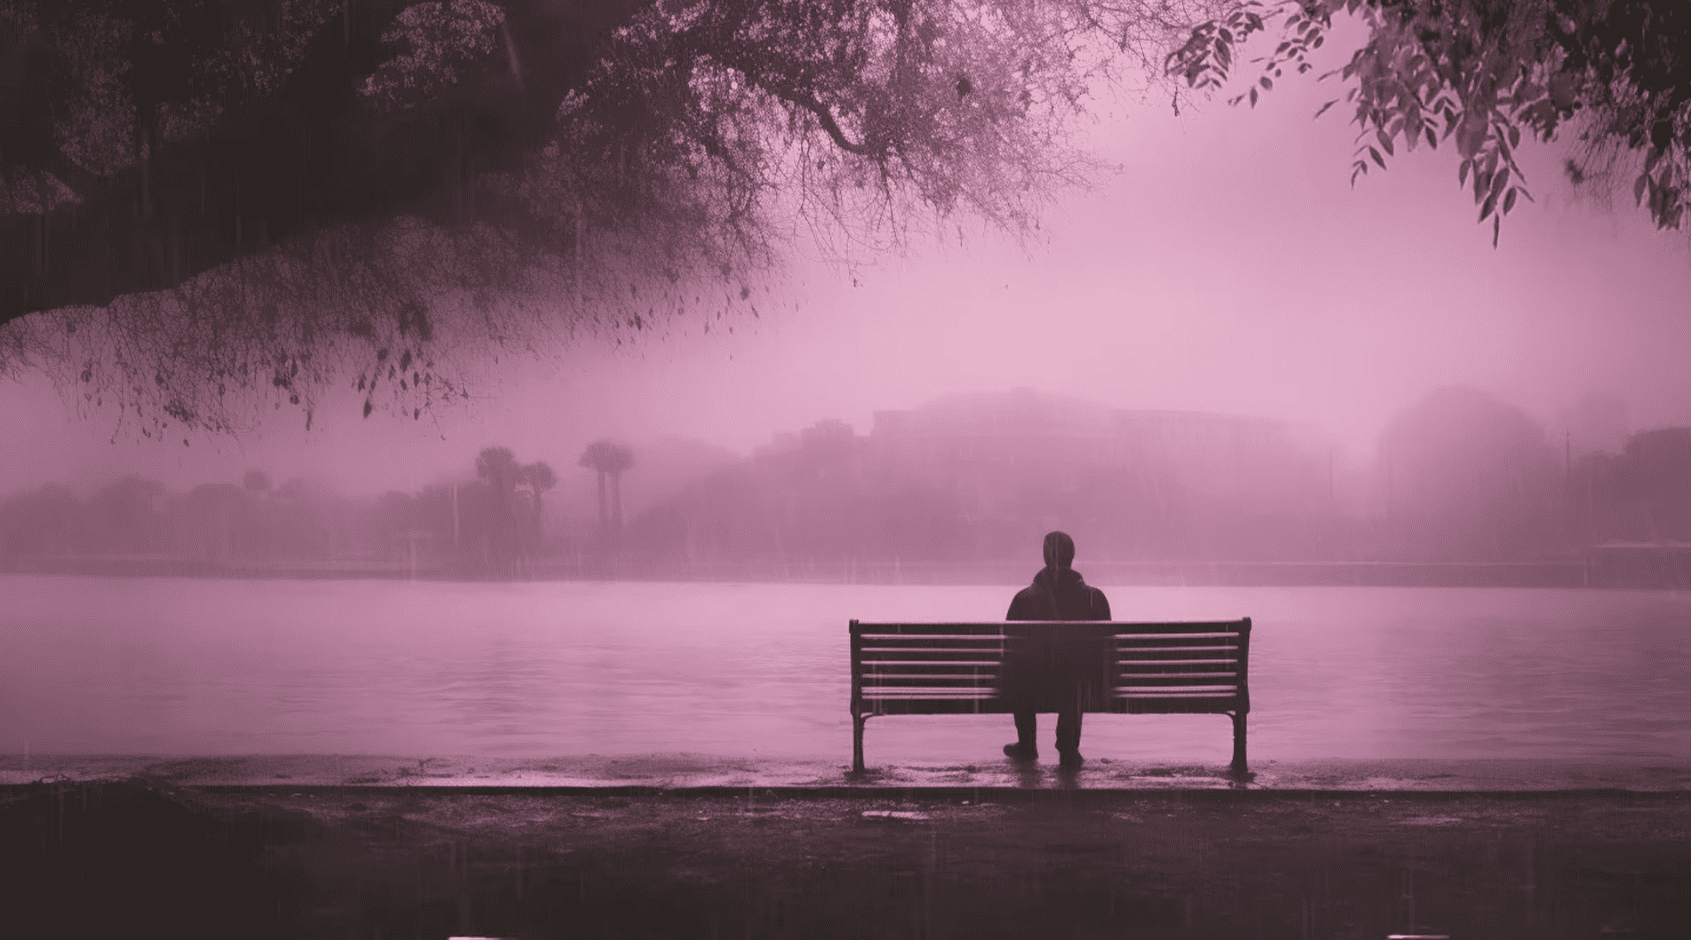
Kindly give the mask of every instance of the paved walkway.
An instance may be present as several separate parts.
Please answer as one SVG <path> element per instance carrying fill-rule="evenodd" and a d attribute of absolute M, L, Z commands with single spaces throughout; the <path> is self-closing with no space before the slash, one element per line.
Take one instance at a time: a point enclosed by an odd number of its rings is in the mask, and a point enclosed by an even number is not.
<path fill-rule="evenodd" d="M 1597 764 L 1547 760 L 1451 761 L 1388 760 L 1264 761 L 1253 764 L 1254 778 L 1242 784 L 1227 777 L 1225 767 L 1090 760 L 1078 773 L 1060 773 L 1050 759 L 1025 769 L 998 757 L 984 757 L 978 764 L 874 766 L 861 778 L 853 778 L 846 763 L 780 761 L 679 754 L 611 757 L 594 755 L 551 759 L 310 755 L 249 757 L 0 755 L 0 785 L 135 778 L 146 778 L 177 786 L 538 788 L 625 789 L 774 788 L 937 789 L 1245 789 L 1271 791 L 1425 791 L 1454 792 L 1563 791 L 1610 789 L 1644 792 L 1691 792 L 1691 762 L 1671 765 Z"/>

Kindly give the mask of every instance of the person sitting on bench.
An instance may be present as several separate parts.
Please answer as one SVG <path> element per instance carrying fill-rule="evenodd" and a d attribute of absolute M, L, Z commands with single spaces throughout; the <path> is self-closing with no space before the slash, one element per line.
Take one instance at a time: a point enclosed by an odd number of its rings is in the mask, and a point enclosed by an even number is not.
<path fill-rule="evenodd" d="M 1011 701 L 1018 740 L 1002 749 L 1009 758 L 1024 761 L 1036 760 L 1037 712 L 1057 711 L 1056 742 L 1060 767 L 1077 768 L 1083 760 L 1079 752 L 1083 696 L 1099 691 L 1087 689 L 1086 650 L 1035 641 L 1012 645 L 1006 654 L 1003 670 L 1003 696 Z M 1071 567 L 1076 548 L 1070 536 L 1058 530 L 1045 535 L 1043 548 L 1045 567 L 1034 577 L 1032 585 L 1016 593 L 1005 618 L 1009 621 L 1107 621 L 1112 618 L 1108 601 L 1102 591 L 1085 583 L 1081 575 Z"/>

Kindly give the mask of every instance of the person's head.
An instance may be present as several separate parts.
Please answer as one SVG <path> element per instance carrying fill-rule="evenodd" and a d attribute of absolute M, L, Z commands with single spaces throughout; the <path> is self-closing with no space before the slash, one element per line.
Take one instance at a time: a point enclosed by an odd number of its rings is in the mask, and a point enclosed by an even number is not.
<path fill-rule="evenodd" d="M 1052 531 L 1045 536 L 1043 550 L 1046 566 L 1063 570 L 1071 567 L 1075 551 L 1074 542 L 1068 534 L 1060 531 Z"/>

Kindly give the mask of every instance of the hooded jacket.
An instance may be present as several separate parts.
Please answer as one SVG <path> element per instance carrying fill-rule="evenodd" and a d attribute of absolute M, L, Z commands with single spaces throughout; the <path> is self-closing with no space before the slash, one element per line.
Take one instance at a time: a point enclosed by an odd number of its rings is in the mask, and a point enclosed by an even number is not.
<path fill-rule="evenodd" d="M 1093 700 L 1101 695 L 1098 678 L 1103 662 L 1090 644 L 1055 643 L 1041 636 L 1042 629 L 1034 626 L 1032 635 L 1008 641 L 1001 681 L 1002 692 L 1019 710 L 1058 711 L 1064 701 Z M 1111 620 L 1111 611 L 1103 591 L 1085 584 L 1081 575 L 1072 569 L 1047 567 L 1038 572 L 1031 586 L 1016 593 L 1006 617 L 1008 621 L 1073 620 Z"/>
<path fill-rule="evenodd" d="M 1013 599 L 1006 617 L 1010 621 L 1049 620 L 1111 620 L 1111 613 L 1107 599 L 1102 591 L 1085 583 L 1081 575 L 1071 568 L 1055 568 L 1048 566 L 1037 573 L 1031 586 L 1018 592 Z"/>

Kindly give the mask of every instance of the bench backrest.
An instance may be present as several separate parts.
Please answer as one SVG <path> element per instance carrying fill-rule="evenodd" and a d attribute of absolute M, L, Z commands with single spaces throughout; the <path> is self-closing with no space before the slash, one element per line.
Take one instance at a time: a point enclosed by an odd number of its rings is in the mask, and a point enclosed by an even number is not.
<path fill-rule="evenodd" d="M 1126 713 L 1243 713 L 1249 710 L 1248 663 L 1251 620 L 1219 622 L 1133 623 L 1106 621 L 1034 621 L 971 623 L 850 623 L 853 713 L 857 714 L 1005 713 L 1011 710 L 1000 688 L 1005 650 L 1030 639 L 1096 645 L 1101 694 L 1086 710 Z"/>

